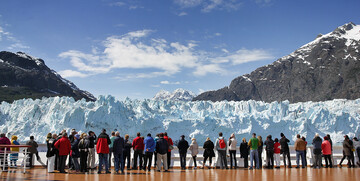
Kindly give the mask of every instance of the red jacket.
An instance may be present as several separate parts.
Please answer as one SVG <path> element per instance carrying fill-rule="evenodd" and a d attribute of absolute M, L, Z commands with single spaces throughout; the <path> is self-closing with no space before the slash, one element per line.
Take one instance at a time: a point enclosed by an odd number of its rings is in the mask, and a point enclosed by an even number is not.
<path fill-rule="evenodd" d="M 164 136 L 164 139 L 167 141 L 169 145 L 173 145 L 173 143 L 172 139 L 167 136 Z M 170 148 L 169 150 L 168 148 L 168 152 L 171 152 Z"/>
<path fill-rule="evenodd" d="M 281 146 L 279 142 L 275 142 L 274 147 L 274 153 L 276 154 L 280 154 L 280 152 Z"/>
<path fill-rule="evenodd" d="M 0 137 L 0 144 L 3 145 L 11 145 L 11 144 L 10 140 L 6 137 L 2 137 L 1 139 Z M 5 149 L 5 148 L 0 148 L 0 153 L 3 153 Z M 8 151 L 11 149 L 7 148 L 6 149 Z"/>
<path fill-rule="evenodd" d="M 106 133 L 101 133 L 98 137 L 96 143 L 96 150 L 99 155 L 99 153 L 108 154 L 109 152 L 109 144 L 111 144 L 111 141 L 109 137 Z"/>
<path fill-rule="evenodd" d="M 68 138 L 63 136 L 62 138 L 55 142 L 54 146 L 59 150 L 59 154 L 60 156 L 64 156 L 69 154 L 71 150 L 71 144 Z"/>
<path fill-rule="evenodd" d="M 331 145 L 329 141 L 328 140 L 324 140 L 321 146 L 323 154 L 324 155 L 331 155 L 332 151 L 331 150 Z"/>
<path fill-rule="evenodd" d="M 137 136 L 139 137 L 137 137 L 133 140 L 132 145 L 134 150 L 144 150 L 144 141 L 145 140 L 141 139 L 141 137 Z"/>

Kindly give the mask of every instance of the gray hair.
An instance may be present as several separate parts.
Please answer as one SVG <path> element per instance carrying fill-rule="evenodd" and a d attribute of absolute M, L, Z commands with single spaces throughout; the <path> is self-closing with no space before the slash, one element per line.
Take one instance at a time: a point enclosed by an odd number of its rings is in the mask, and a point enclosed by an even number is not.
<path fill-rule="evenodd" d="M 120 132 L 118 131 L 116 131 L 115 134 L 115 136 L 120 136 Z"/>

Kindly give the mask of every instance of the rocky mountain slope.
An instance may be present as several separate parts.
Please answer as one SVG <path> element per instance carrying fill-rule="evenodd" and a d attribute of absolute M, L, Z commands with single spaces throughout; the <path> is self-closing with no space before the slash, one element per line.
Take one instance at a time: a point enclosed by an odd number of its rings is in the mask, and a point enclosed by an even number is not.
<path fill-rule="evenodd" d="M 81 90 L 71 82 L 63 78 L 53 70 L 47 67 L 42 59 L 38 59 L 21 52 L 14 53 L 3 51 L 0 54 L 0 102 L 3 101 L 11 102 L 18 99 L 29 98 L 37 98 L 57 96 L 69 96 L 77 100 L 84 98 L 88 101 L 92 101 L 96 100 L 92 94 L 86 91 Z"/>
<path fill-rule="evenodd" d="M 267 102 L 288 100 L 292 103 L 310 101 L 322 101 L 336 99 L 355 99 L 360 98 L 360 26 L 353 23 L 349 23 L 335 29 L 334 31 L 324 35 L 320 35 L 313 41 L 303 46 L 289 55 L 281 58 L 269 65 L 263 66 L 248 74 L 235 78 L 229 86 L 215 91 L 204 92 L 192 100 L 204 100 L 219 101 L 226 100 L 230 101 L 251 100 L 259 100 Z"/>

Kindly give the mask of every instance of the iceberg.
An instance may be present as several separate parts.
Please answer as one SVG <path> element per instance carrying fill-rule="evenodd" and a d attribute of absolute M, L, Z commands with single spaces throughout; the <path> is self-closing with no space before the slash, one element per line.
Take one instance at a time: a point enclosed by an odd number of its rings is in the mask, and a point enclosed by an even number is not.
<path fill-rule="evenodd" d="M 11 103 L 1 102 L 0 107 L 0 132 L 6 133 L 10 135 L 17 135 L 21 142 L 27 141 L 32 134 L 38 142 L 45 143 L 47 133 L 58 133 L 64 129 L 69 130 L 73 128 L 82 132 L 87 132 L 91 130 L 98 134 L 104 128 L 109 132 L 116 130 L 122 135 L 129 134 L 133 139 L 139 131 L 143 136 L 150 132 L 154 137 L 156 133 L 167 132 L 173 140 L 178 140 L 183 133 L 187 138 L 195 137 L 201 145 L 209 137 L 214 141 L 217 137 L 219 132 L 223 132 L 225 137 L 229 137 L 231 133 L 235 133 L 237 140 L 244 138 L 249 139 L 252 133 L 256 133 L 264 138 L 268 135 L 279 138 L 282 131 L 290 140 L 294 141 L 297 133 L 305 136 L 310 143 L 316 132 L 323 136 L 330 134 L 334 143 L 343 142 L 343 136 L 347 133 L 350 137 L 359 136 L 360 111 L 360 99 L 354 100 L 340 99 L 322 102 L 306 102 L 290 104 L 288 101 L 267 103 L 259 101 L 223 101 L 219 102 L 203 101 L 179 101 L 146 99 L 142 100 L 133 100 L 128 98 L 122 101 L 116 99 L 112 96 L 100 96 L 95 102 L 87 102 L 83 99 L 76 102 L 72 97 L 56 97 L 37 99 L 24 99 L 15 101 Z"/>

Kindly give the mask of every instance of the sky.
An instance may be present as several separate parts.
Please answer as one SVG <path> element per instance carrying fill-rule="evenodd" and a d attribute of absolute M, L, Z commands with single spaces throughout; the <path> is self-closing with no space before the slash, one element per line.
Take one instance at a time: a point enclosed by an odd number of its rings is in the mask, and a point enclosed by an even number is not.
<path fill-rule="evenodd" d="M 252 72 L 257 68 L 271 63 L 282 57 L 287 55 L 316 38 L 319 33 L 325 34 L 349 22 L 360 24 L 360 0 L 347 0 L 343 1 L 333 0 L 182 0 L 36 0 L 2 0 L 0 8 L 0 51 L 22 52 L 43 59 L 46 65 L 77 85 L 81 89 L 86 90 L 95 95 L 112 95 L 121 100 L 127 97 L 135 99 L 151 98 L 160 90 L 172 91 L 178 88 L 189 90 L 197 94 L 206 91 L 219 89 L 229 85 L 234 78 Z"/>

